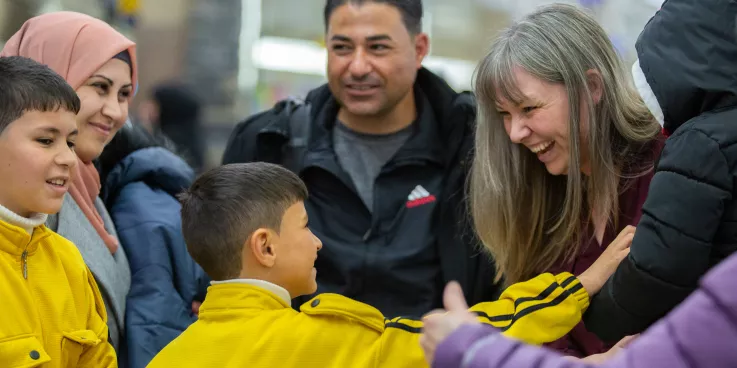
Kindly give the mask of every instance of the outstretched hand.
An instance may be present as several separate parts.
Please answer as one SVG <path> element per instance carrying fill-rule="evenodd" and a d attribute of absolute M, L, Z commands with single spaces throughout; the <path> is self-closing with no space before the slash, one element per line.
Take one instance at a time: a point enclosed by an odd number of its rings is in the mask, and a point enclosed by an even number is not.
<path fill-rule="evenodd" d="M 476 315 L 468 311 L 468 307 L 462 290 L 460 286 L 457 282 L 450 282 L 446 287 L 444 292 L 443 299 L 445 310 L 436 310 L 429 313 L 423 318 L 424 322 L 423 332 L 420 338 L 420 342 L 425 354 L 426 359 L 431 365 L 437 347 L 440 343 L 462 325 L 472 323 L 478 323 Z"/>
<path fill-rule="evenodd" d="M 626 258 L 630 251 L 630 246 L 633 240 L 636 228 L 630 225 L 624 228 L 617 237 L 604 251 L 592 265 L 578 277 L 584 289 L 586 290 L 590 297 L 599 292 L 606 282 L 614 273 L 621 262 Z"/>

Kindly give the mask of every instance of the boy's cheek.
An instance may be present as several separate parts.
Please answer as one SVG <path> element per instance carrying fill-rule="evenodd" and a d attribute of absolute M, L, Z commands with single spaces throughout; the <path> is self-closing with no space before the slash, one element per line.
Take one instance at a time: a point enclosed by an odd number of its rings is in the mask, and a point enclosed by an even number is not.
<path fill-rule="evenodd" d="M 59 203 L 54 203 L 53 207 L 49 209 L 48 214 L 54 214 L 58 213 L 61 209 L 63 202 L 63 198 L 54 202 L 58 202 Z"/>

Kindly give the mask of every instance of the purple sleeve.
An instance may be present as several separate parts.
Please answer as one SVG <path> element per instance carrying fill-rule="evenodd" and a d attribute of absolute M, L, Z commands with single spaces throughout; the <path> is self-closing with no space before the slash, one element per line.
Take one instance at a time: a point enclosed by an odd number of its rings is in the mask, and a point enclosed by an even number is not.
<path fill-rule="evenodd" d="M 452 334 L 438 345 L 433 363 L 433 367 L 460 367 L 462 359 L 472 345 L 485 337 L 499 335 L 499 331 L 491 326 L 482 324 L 468 324 L 460 327 Z"/>
<path fill-rule="evenodd" d="M 652 367 L 656 368 L 663 367 L 673 368 L 688 367 L 720 368 L 733 367 L 737 364 L 737 351 L 735 343 L 737 339 L 737 271 L 737 257 L 733 256 L 717 267 L 705 277 L 701 287 L 666 317 L 651 328 L 622 353 L 615 357 L 607 367 L 628 367 L 637 368 Z"/>
<path fill-rule="evenodd" d="M 569 360 L 553 350 L 525 344 L 505 337 L 496 330 L 486 325 L 468 325 L 460 328 L 438 346 L 432 368 L 562 368 L 566 367 L 575 368 L 587 368 L 591 366 L 578 362 Z"/>
<path fill-rule="evenodd" d="M 597 366 L 605 368 L 686 368 L 721 368 L 734 367 L 737 360 L 737 350 L 734 343 L 737 339 L 737 295 L 734 291 L 737 287 L 737 254 L 705 277 L 702 287 L 671 313 L 644 333 L 629 346 L 604 364 Z M 438 346 L 433 367 L 444 368 L 583 368 L 594 366 L 570 360 L 553 351 L 505 338 L 495 330 L 486 326 L 471 325 L 462 327 Z"/>

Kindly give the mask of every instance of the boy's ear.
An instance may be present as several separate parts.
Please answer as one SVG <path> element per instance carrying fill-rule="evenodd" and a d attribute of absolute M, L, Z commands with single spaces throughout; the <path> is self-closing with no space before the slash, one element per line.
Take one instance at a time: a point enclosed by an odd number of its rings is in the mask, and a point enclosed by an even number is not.
<path fill-rule="evenodd" d="M 248 246 L 254 259 L 260 264 L 265 267 L 274 267 L 276 256 L 276 251 L 274 243 L 275 234 L 271 231 L 265 228 L 261 228 L 256 230 L 248 240 Z"/>

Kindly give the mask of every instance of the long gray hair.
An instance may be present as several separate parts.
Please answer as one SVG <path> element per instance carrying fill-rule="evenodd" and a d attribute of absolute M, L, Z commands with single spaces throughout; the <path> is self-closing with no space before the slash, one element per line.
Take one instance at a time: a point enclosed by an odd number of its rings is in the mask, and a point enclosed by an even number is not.
<path fill-rule="evenodd" d="M 572 261 L 579 252 L 583 235 L 592 220 L 592 213 L 616 225 L 620 178 L 637 176 L 652 168 L 652 164 L 642 166 L 642 152 L 659 133 L 660 127 L 629 83 L 621 62 L 605 32 L 592 17 L 575 6 L 556 4 L 542 7 L 510 26 L 494 41 L 490 50 L 477 67 L 475 81 L 475 92 L 478 99 L 479 111 L 476 135 L 476 150 L 471 177 L 471 209 L 476 231 L 484 245 L 493 255 L 498 266 L 497 280 L 504 276 L 507 283 L 523 281 L 549 269 L 558 263 Z M 524 147 L 511 142 L 495 105 L 501 98 L 518 104 L 523 96 L 516 83 L 513 70 L 516 66 L 544 81 L 562 84 L 567 92 L 569 103 L 569 166 L 567 176 L 552 176 L 533 153 Z M 602 95 L 597 104 L 592 100 L 590 69 L 601 87 Z M 590 176 L 581 174 L 581 148 L 589 150 Z M 583 121 L 587 122 L 588 134 L 580 134 Z"/>

